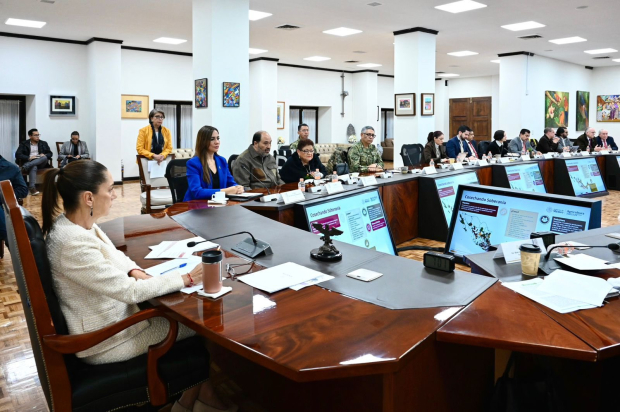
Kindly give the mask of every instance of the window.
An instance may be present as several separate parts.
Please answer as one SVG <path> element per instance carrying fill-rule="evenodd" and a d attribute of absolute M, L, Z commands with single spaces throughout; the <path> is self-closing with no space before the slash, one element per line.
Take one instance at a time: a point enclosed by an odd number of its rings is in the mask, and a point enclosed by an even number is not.
<path fill-rule="evenodd" d="M 381 109 L 381 141 L 385 141 L 387 139 L 393 139 L 394 123 L 394 109 Z"/>
<path fill-rule="evenodd" d="M 290 131 L 289 144 L 297 140 L 298 138 L 298 125 L 305 122 L 309 127 L 309 139 L 318 144 L 318 107 L 311 107 L 289 106 L 289 129 Z"/>
<path fill-rule="evenodd" d="M 167 128 L 171 131 L 173 148 L 193 148 L 192 125 L 192 101 L 164 101 L 160 100 L 154 102 L 154 109 L 163 111 L 165 115 L 163 126 Z"/>

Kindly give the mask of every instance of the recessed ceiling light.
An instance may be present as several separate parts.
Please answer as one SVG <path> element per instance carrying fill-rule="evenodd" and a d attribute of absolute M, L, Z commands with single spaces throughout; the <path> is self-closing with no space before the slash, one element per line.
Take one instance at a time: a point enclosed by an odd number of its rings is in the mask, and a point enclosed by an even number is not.
<path fill-rule="evenodd" d="M 364 64 L 358 64 L 357 67 L 369 68 L 376 67 L 380 67 L 383 65 L 379 64 L 371 63 L 366 63 Z"/>
<path fill-rule="evenodd" d="M 262 12 L 253 10 L 249 10 L 249 19 L 250 21 L 254 21 L 262 19 L 268 17 L 273 15 L 270 13 Z"/>
<path fill-rule="evenodd" d="M 459 13 L 477 9 L 487 7 L 487 5 L 473 1 L 469 0 L 464 0 L 446 4 L 434 7 L 440 10 L 452 13 Z"/>
<path fill-rule="evenodd" d="M 446 53 L 449 55 L 459 57 L 470 56 L 479 54 L 480 53 L 469 51 L 457 51 L 459 52 L 454 52 Z"/>
<path fill-rule="evenodd" d="M 549 42 L 560 45 L 573 43 L 584 42 L 588 40 L 580 37 L 569 37 L 567 38 L 563 38 L 551 40 L 549 40 Z"/>
<path fill-rule="evenodd" d="M 589 7 L 590 6 L 587 6 L 583 5 L 585 6 L 579 6 L 575 8 L 577 9 L 585 9 Z"/>
<path fill-rule="evenodd" d="M 341 27 L 339 28 L 323 31 L 323 33 L 328 34 L 339 36 L 346 36 L 355 34 L 363 32 L 360 30 L 353 29 L 342 27 Z"/>
<path fill-rule="evenodd" d="M 612 61 L 616 62 L 620 62 L 620 59 L 612 59 Z"/>
<path fill-rule="evenodd" d="M 590 54 L 597 54 L 612 53 L 617 52 L 617 50 L 612 48 L 606 48 L 602 49 L 597 49 L 584 51 L 585 53 Z"/>
<path fill-rule="evenodd" d="M 46 25 L 46 22 L 27 20 L 18 19 L 12 18 L 10 18 L 6 20 L 5 24 L 10 25 L 21 26 L 26 27 L 37 28 L 41 28 Z"/>
<path fill-rule="evenodd" d="M 499 64 L 500 62 L 500 60 L 491 60 L 490 62 Z"/>
<path fill-rule="evenodd" d="M 519 31 L 532 29 L 537 28 L 545 27 L 545 25 L 543 24 L 532 21 L 527 21 L 529 22 L 524 22 L 520 23 L 512 24 L 501 26 L 502 28 L 513 31 Z"/>
<path fill-rule="evenodd" d="M 460 76 L 459 74 L 449 73 L 444 73 L 439 76 L 440 77 L 456 77 Z"/>
<path fill-rule="evenodd" d="M 172 38 L 164 37 L 160 37 L 160 38 L 153 40 L 155 42 L 169 44 L 177 45 L 183 43 L 187 42 L 187 40 L 181 39 Z"/>
<path fill-rule="evenodd" d="M 312 57 L 304 58 L 304 60 L 311 61 L 316 61 L 316 62 L 329 60 L 332 58 L 320 56 L 310 56 Z"/>
<path fill-rule="evenodd" d="M 249 48 L 249 54 L 253 55 L 260 54 L 268 52 L 268 50 L 252 48 Z"/>

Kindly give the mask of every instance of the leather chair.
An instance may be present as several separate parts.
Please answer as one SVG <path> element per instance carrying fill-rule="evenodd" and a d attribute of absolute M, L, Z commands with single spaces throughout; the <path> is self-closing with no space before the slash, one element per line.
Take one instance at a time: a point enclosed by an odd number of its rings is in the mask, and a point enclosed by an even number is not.
<path fill-rule="evenodd" d="M 228 166 L 230 174 L 232 175 L 233 173 L 232 169 L 234 161 L 240 156 L 238 155 L 234 154 L 230 156 L 228 160 Z"/>
<path fill-rule="evenodd" d="M 423 147 L 421 144 L 406 144 L 401 147 L 401 152 L 400 154 L 403 161 L 403 166 L 417 166 L 422 163 Z"/>
<path fill-rule="evenodd" d="M 64 142 L 55 142 L 55 144 L 57 151 L 57 156 L 59 156 L 61 148 Z M 57 158 L 57 167 L 60 168 L 61 164 L 61 160 Z"/>
<path fill-rule="evenodd" d="M 136 323 L 154 317 L 166 317 L 158 309 L 148 308 L 118 322 L 96 331 L 78 335 L 70 335 L 55 292 L 43 234 L 36 220 L 24 209 L 18 206 L 10 182 L 4 180 L 0 185 L 4 199 L 3 203 L 7 226 L 8 243 L 16 279 L 23 307 L 40 382 L 50 410 L 55 411 L 77 411 L 90 412 L 120 410 L 135 405 L 150 404 L 154 406 L 166 404 L 169 396 L 174 396 L 208 379 L 209 357 L 200 338 L 194 337 L 175 343 L 179 324 L 169 318 L 170 330 L 164 341 L 150 347 L 147 354 L 122 362 L 100 365 L 88 365 L 77 358 L 74 354 L 92 347 Z"/>
<path fill-rule="evenodd" d="M 162 210 L 173 204 L 173 202 L 168 185 L 167 179 L 162 177 L 151 179 L 148 170 L 148 163 L 149 159 L 141 155 L 137 155 L 141 188 L 141 194 L 140 198 L 142 205 L 142 213 L 150 214 L 154 210 Z M 170 155 L 164 160 L 169 162 L 175 159 L 175 155 Z"/>
<path fill-rule="evenodd" d="M 182 202 L 188 189 L 188 185 L 186 169 L 186 165 L 189 158 L 184 158 L 182 159 L 176 159 L 169 162 L 166 169 L 166 176 L 171 193 L 173 203 Z"/>
<path fill-rule="evenodd" d="M 480 141 L 478 144 L 478 149 L 479 157 L 482 157 L 483 153 L 485 156 L 489 151 L 489 146 L 491 142 L 489 141 Z"/>

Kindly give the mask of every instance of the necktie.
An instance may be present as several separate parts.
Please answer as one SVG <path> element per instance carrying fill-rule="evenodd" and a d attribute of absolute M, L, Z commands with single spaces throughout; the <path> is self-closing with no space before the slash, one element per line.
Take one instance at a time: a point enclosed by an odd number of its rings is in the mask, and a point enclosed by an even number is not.
<path fill-rule="evenodd" d="M 526 154 L 526 146 L 524 142 L 522 140 L 522 148 L 523 146 L 522 153 L 525 154 Z"/>
<path fill-rule="evenodd" d="M 607 146 L 606 140 L 603 140 L 603 145 L 606 150 Z"/>
<path fill-rule="evenodd" d="M 461 139 L 459 139 L 460 146 L 461 152 L 461 153 L 465 151 L 464 150 L 463 143 Z"/>
<path fill-rule="evenodd" d="M 472 143 L 470 142 L 468 142 L 469 145 L 472 153 L 474 157 L 478 158 L 477 153 L 474 148 Z"/>

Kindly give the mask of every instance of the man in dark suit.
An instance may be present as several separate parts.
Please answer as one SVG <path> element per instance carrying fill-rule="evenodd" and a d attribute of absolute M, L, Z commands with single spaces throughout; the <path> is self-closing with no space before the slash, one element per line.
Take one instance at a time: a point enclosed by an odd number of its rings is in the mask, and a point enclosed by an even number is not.
<path fill-rule="evenodd" d="M 28 189 L 19 169 L 16 165 L 8 161 L 1 156 L 0 157 L 0 181 L 8 180 L 10 181 L 17 199 L 22 199 L 27 197 L 28 193 Z M 7 239 L 5 216 L 1 209 L 0 212 L 0 244 Z M 3 254 L 3 245 L 0 245 L 0 254 Z M 0 199 L 3 197 L 0 193 Z"/>
<path fill-rule="evenodd" d="M 476 141 L 474 139 L 474 132 L 472 129 L 468 129 L 468 134 L 466 142 L 468 147 L 469 157 L 472 157 L 476 159 L 479 159 L 480 155 L 478 152 L 478 145 Z"/>
<path fill-rule="evenodd" d="M 513 153 L 525 154 L 529 154 L 530 150 L 535 152 L 536 148 L 532 143 L 530 139 L 530 131 L 527 129 L 522 129 L 520 132 L 519 137 L 511 140 L 508 148 L 508 152 Z"/>
<path fill-rule="evenodd" d="M 583 134 L 578 137 L 576 141 L 577 145 L 578 145 L 580 150 L 589 152 L 594 151 L 598 151 L 602 150 L 601 146 L 597 146 L 597 141 L 595 137 L 595 129 L 591 127 L 588 127 Z"/>
<path fill-rule="evenodd" d="M 545 128 L 543 137 L 539 140 L 538 145 L 536 149 L 541 153 L 544 154 L 548 153 L 559 152 L 558 145 L 559 137 L 555 136 L 555 132 L 554 132 L 553 128 Z"/>
<path fill-rule="evenodd" d="M 26 162 L 23 163 L 21 168 L 23 173 L 27 173 L 29 177 L 28 181 L 30 194 L 35 195 L 40 194 L 35 187 L 37 170 L 40 168 L 45 168 L 48 164 L 48 160 L 52 158 L 53 156 L 48 144 L 44 141 L 40 140 L 40 132 L 36 129 L 32 129 L 28 131 L 29 139 L 21 142 L 15 154 L 16 161 Z"/>
<path fill-rule="evenodd" d="M 597 138 L 597 145 L 601 147 L 603 151 L 604 150 L 618 150 L 618 146 L 615 143 L 614 138 L 609 136 L 607 130 L 602 128 L 599 132 L 599 136 Z"/>
<path fill-rule="evenodd" d="M 448 157 L 456 159 L 458 155 L 463 152 L 467 153 L 467 157 L 471 156 L 470 148 L 466 142 L 467 142 L 469 134 L 469 127 L 463 125 L 458 128 L 457 135 L 449 140 L 446 144 L 446 150 Z"/>

